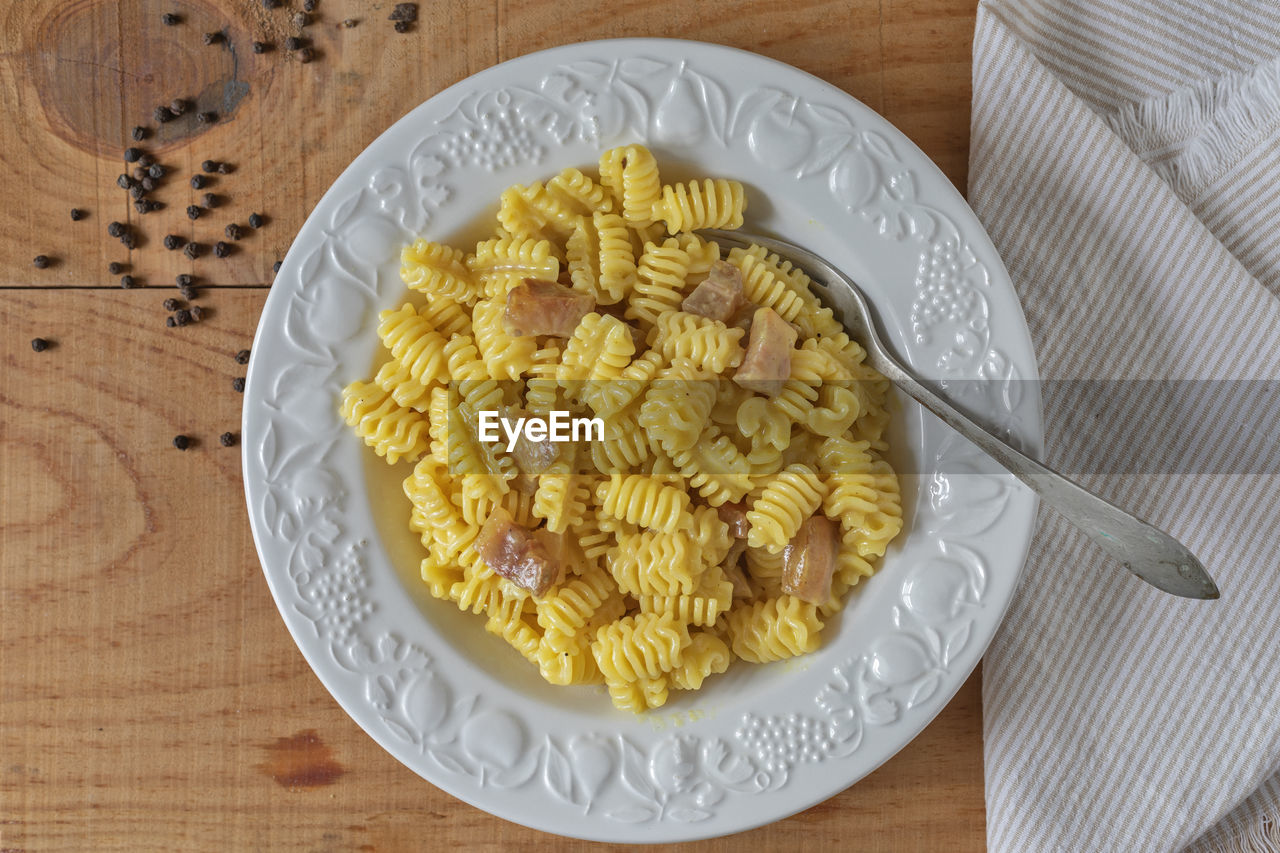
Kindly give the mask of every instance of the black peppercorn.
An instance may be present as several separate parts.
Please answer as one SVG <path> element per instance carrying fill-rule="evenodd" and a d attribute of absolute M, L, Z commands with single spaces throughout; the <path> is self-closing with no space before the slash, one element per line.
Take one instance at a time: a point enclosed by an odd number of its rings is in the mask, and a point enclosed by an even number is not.
<path fill-rule="evenodd" d="M 34 266 L 39 269 L 44 269 L 51 265 L 51 259 L 47 256 L 42 254 L 36 256 L 33 260 Z"/>
<path fill-rule="evenodd" d="M 236 442 L 236 436 L 231 432 L 224 432 L 220 437 L 220 442 L 223 447 L 232 447 Z"/>
<path fill-rule="evenodd" d="M 315 9 L 317 4 L 317 0 L 304 0 L 303 7 L 304 12 L 313 12 Z"/>
<path fill-rule="evenodd" d="M 171 312 L 175 311 L 181 307 L 181 303 L 176 299 L 171 297 L 164 300 L 163 305 L 164 310 Z"/>
<path fill-rule="evenodd" d="M 190 287 L 193 282 L 193 275 L 183 273 L 177 276 L 175 280 L 178 287 Z"/>
<path fill-rule="evenodd" d="M 251 353 L 250 349 L 243 349 L 238 351 L 234 357 L 236 363 L 243 365 L 248 363 Z"/>
<path fill-rule="evenodd" d="M 136 281 L 133 276 L 127 274 L 120 277 L 120 286 L 125 289 L 130 289 L 136 287 Z"/>
<path fill-rule="evenodd" d="M 40 337 L 35 337 L 31 342 L 32 350 L 38 353 L 49 349 L 49 343 L 47 340 Z"/>
<path fill-rule="evenodd" d="M 256 41 L 252 43 L 252 51 L 256 54 L 262 54 L 270 50 L 271 45 L 268 43 L 260 41 Z"/>
<path fill-rule="evenodd" d="M 307 45 L 297 52 L 296 57 L 301 64 L 306 64 L 312 61 L 315 56 L 314 49 Z"/>
<path fill-rule="evenodd" d="M 107 227 L 107 232 L 111 237 L 118 238 L 124 234 L 126 230 L 125 226 L 121 223 L 117 221 L 111 221 Z"/>
<path fill-rule="evenodd" d="M 118 262 L 110 262 L 108 265 L 108 272 L 112 275 L 118 275 L 124 271 L 125 265 Z"/>
<path fill-rule="evenodd" d="M 297 37 L 292 36 L 285 39 L 284 46 L 287 51 L 297 51 L 303 47 L 303 43 L 301 39 Z"/>
<path fill-rule="evenodd" d="M 186 209 L 187 217 L 191 220 L 195 220 L 200 217 L 202 210 L 198 205 L 189 205 Z"/>
<path fill-rule="evenodd" d="M 241 393 L 245 390 L 245 377 L 237 377 L 232 380 L 232 387 L 234 391 Z"/>
<path fill-rule="evenodd" d="M 398 33 L 406 33 L 410 31 L 411 23 L 407 21 L 396 21 L 394 24 L 394 30 Z"/>
<path fill-rule="evenodd" d="M 139 158 L 138 162 L 140 167 L 148 168 L 155 164 L 155 159 L 153 155 L 144 153 Z"/>
<path fill-rule="evenodd" d="M 171 315 L 166 318 L 166 326 L 171 328 L 176 326 L 176 322 L 173 316 Z"/>
<path fill-rule="evenodd" d="M 173 438 L 173 446 L 179 450 L 184 451 L 188 449 L 190 445 L 190 439 L 185 435 L 179 434 Z"/>
<path fill-rule="evenodd" d="M 248 223 L 250 227 L 257 229 L 261 227 L 264 223 L 263 217 L 259 214 L 255 212 L 250 214 L 248 218 Z"/>
<path fill-rule="evenodd" d="M 201 163 L 201 169 L 203 172 L 210 173 L 216 172 L 218 165 L 217 161 L 206 159 Z"/>
<path fill-rule="evenodd" d="M 125 173 L 118 176 L 116 183 L 119 187 L 127 190 L 131 188 L 135 180 Z"/>
<path fill-rule="evenodd" d="M 164 177 L 166 172 L 163 166 L 157 163 L 150 165 L 148 172 L 149 177 L 158 180 Z"/>
<path fill-rule="evenodd" d="M 205 111 L 197 114 L 196 119 L 198 123 L 205 124 L 209 124 L 215 122 L 217 119 L 217 113 L 212 111 Z"/>
<path fill-rule="evenodd" d="M 140 214 L 145 214 L 164 208 L 164 203 L 151 199 L 140 199 L 134 203 L 135 210 Z"/>
<path fill-rule="evenodd" d="M 170 102 L 169 107 L 170 111 L 176 116 L 184 114 L 190 105 L 185 99 L 177 98 Z"/>
<path fill-rule="evenodd" d="M 216 208 L 220 205 L 222 200 L 221 197 L 213 193 L 206 193 L 202 198 L 203 207 L 210 209 Z"/>
<path fill-rule="evenodd" d="M 227 243 L 219 240 L 214 247 L 214 253 L 217 258 L 226 258 L 231 252 L 231 246 Z"/>
<path fill-rule="evenodd" d="M 165 248 L 172 251 L 180 248 L 187 243 L 186 239 L 177 234 L 168 234 L 163 240 L 163 244 Z"/>
<path fill-rule="evenodd" d="M 144 192 L 150 192 L 154 190 L 157 184 L 155 180 L 148 175 L 140 180 L 140 186 Z"/>
<path fill-rule="evenodd" d="M 126 162 L 132 163 L 137 162 L 142 155 L 142 151 L 135 147 L 129 147 L 124 152 L 123 157 Z"/>
<path fill-rule="evenodd" d="M 201 244 L 193 241 L 186 244 L 184 252 L 187 257 L 193 260 L 197 259 L 202 253 L 203 255 L 204 248 Z"/>
<path fill-rule="evenodd" d="M 131 250 L 135 248 L 137 244 L 137 239 L 135 234 L 131 232 L 126 232 L 120 237 L 120 241 L 126 248 Z"/>
<path fill-rule="evenodd" d="M 240 240 L 242 236 L 242 229 L 237 223 L 231 223 L 225 227 L 224 232 L 227 238 L 234 241 Z"/>
<path fill-rule="evenodd" d="M 147 128 L 143 126 L 135 126 L 132 130 L 131 136 L 136 141 L 141 141 L 145 139 L 148 134 Z"/>
<path fill-rule="evenodd" d="M 279 272 L 282 266 L 282 261 L 277 260 L 272 267 L 273 274 Z"/>
<path fill-rule="evenodd" d="M 193 305 L 190 310 L 190 314 L 192 321 L 197 322 L 201 321 L 204 316 L 204 309 L 198 305 Z"/>
<path fill-rule="evenodd" d="M 181 21 L 181 16 L 174 13 L 165 13 L 162 17 L 162 22 L 167 26 L 173 26 L 178 25 Z"/>
<path fill-rule="evenodd" d="M 230 174 L 234 168 L 231 164 L 224 162 L 220 162 L 217 166 L 217 170 L 218 174 L 223 175 Z"/>
<path fill-rule="evenodd" d="M 198 190 L 203 188 L 206 184 L 206 178 L 202 175 L 198 174 L 191 177 L 190 184 L 192 188 Z"/>
<path fill-rule="evenodd" d="M 294 26 L 300 29 L 307 27 L 310 23 L 310 16 L 304 12 L 294 14 L 293 21 Z"/>
<path fill-rule="evenodd" d="M 415 3 L 397 3 L 394 8 L 388 19 L 392 21 L 410 23 L 416 21 L 418 12 L 418 5 Z"/>
<path fill-rule="evenodd" d="M 264 8 L 268 10 L 272 10 L 278 8 L 281 4 L 281 0 L 262 0 L 262 4 Z"/>
<path fill-rule="evenodd" d="M 136 166 L 132 171 L 132 179 L 131 184 L 141 180 L 147 173 L 145 169 L 140 166 Z"/>
<path fill-rule="evenodd" d="M 184 326 L 191 322 L 190 312 L 186 309 L 179 309 L 173 315 L 177 326 Z"/>
<path fill-rule="evenodd" d="M 140 183 L 134 183 L 129 189 L 130 194 L 134 200 L 140 200 L 146 193 L 146 191 Z"/>
<path fill-rule="evenodd" d="M 153 116 L 154 120 L 159 123 L 166 123 L 174 119 L 174 115 L 167 106 L 159 106 L 154 109 Z"/>
<path fill-rule="evenodd" d="M 222 40 L 223 36 L 221 32 L 216 31 L 214 32 L 208 32 L 204 34 L 203 41 L 206 46 L 213 45 L 220 42 Z"/>

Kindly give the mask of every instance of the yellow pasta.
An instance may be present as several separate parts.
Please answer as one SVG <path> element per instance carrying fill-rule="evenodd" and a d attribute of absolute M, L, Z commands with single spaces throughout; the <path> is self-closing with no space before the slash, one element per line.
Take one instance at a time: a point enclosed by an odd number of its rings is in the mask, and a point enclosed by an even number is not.
<path fill-rule="evenodd" d="M 888 383 L 866 364 L 866 354 L 815 295 L 804 272 L 760 247 L 734 248 L 712 275 L 722 249 L 695 229 L 740 227 L 748 193 L 739 181 L 713 177 L 663 185 L 653 153 L 634 143 L 603 152 L 598 173 L 576 168 L 507 189 L 497 201 L 497 229 L 468 252 L 422 238 L 401 252 L 401 277 L 415 296 L 381 315 L 377 332 L 385 350 L 370 381 L 351 382 L 338 405 L 352 431 L 389 463 L 414 462 L 403 478 L 410 529 L 421 542 L 420 576 L 429 593 L 474 616 L 553 684 L 606 690 L 616 708 L 639 713 L 664 705 L 675 691 L 697 690 L 737 660 L 763 664 L 816 650 L 824 621 L 839 611 L 847 592 L 873 573 L 903 523 L 898 479 L 885 461 Z M 733 381 L 752 344 L 741 321 L 768 307 L 799 331 L 772 397 Z M 787 549 L 810 517 L 820 514 L 839 523 L 837 538 L 823 540 L 833 567 L 829 588 L 797 598 Z M 531 433 L 482 434 L 482 415 L 546 423 L 563 414 L 600 421 L 588 445 L 555 446 Z M 718 320 L 703 315 L 709 296 L 729 300 Z M 741 297 L 720 292 L 741 275 Z"/>

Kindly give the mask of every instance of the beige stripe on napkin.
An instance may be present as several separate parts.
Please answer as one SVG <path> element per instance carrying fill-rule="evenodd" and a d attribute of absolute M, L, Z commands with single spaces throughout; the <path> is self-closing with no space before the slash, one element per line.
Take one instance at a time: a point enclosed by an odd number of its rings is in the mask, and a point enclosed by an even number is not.
<path fill-rule="evenodd" d="M 1273 459 L 1280 458 L 1280 228 L 1280 96 L 1275 85 L 1280 29 L 1274 10 L 1248 4 L 1211 14 L 1189 4 L 1111 3 L 987 2 L 980 7 L 975 40 L 970 197 L 1015 280 L 1046 379 L 1115 381 L 1045 386 L 1047 461 L 1072 472 L 1087 486 L 1173 532 L 1200 555 L 1224 593 L 1219 602 L 1189 602 L 1159 593 L 1116 567 L 1086 538 L 1044 510 L 1020 590 L 983 666 L 989 840 L 992 850 L 1177 850 L 1195 842 L 1207 850 L 1262 844 L 1280 812 L 1280 633 L 1280 482 Z M 1100 454 L 1143 460 L 1124 474 L 1098 471 Z M 1185 379 L 1175 406 L 1152 383 L 1122 380 Z"/>

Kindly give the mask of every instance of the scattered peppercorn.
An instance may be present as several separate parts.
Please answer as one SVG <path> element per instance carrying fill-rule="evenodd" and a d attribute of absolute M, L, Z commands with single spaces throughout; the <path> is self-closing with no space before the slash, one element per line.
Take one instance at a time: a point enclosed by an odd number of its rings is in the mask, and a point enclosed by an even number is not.
<path fill-rule="evenodd" d="M 172 443 L 174 447 L 181 451 L 187 450 L 190 446 L 190 439 L 185 435 L 180 434 L 175 436 Z"/>
<path fill-rule="evenodd" d="M 48 349 L 50 345 L 46 339 L 40 337 L 32 338 L 31 344 L 33 351 L 38 352 L 36 353 L 42 352 Z"/>
<path fill-rule="evenodd" d="M 293 22 L 294 26 L 300 29 L 307 27 L 311 21 L 310 16 L 305 12 L 298 12 L 293 17 Z"/>
<path fill-rule="evenodd" d="M 303 6 L 303 10 L 309 13 L 314 11 L 317 5 L 317 0 L 304 0 Z"/>
<path fill-rule="evenodd" d="M 141 141 L 145 139 L 148 134 L 147 128 L 143 126 L 135 126 L 132 130 L 131 136 L 136 141 Z"/>
<path fill-rule="evenodd" d="M 412 24 L 407 21 L 396 21 L 394 24 L 394 30 L 398 33 L 406 33 L 410 31 Z"/>
<path fill-rule="evenodd" d="M 197 113 L 196 119 L 198 123 L 205 124 L 215 123 L 218 117 L 216 112 L 210 111 Z"/>
<path fill-rule="evenodd" d="M 191 320 L 190 312 L 186 309 L 179 309 L 173 314 L 176 325 L 180 327 L 189 324 Z"/>
<path fill-rule="evenodd" d="M 202 203 L 205 208 L 212 209 L 218 207 L 222 201 L 222 197 L 210 192 L 205 194 L 202 198 Z"/>
<path fill-rule="evenodd" d="M 169 109 L 167 106 L 157 106 L 153 113 L 153 119 L 158 123 L 167 123 L 175 118 L 174 114 Z"/>
<path fill-rule="evenodd" d="M 220 437 L 220 442 L 223 447 L 232 447 L 236 442 L 236 437 L 234 433 L 230 432 L 224 432 Z"/>
<path fill-rule="evenodd" d="M 131 250 L 135 248 L 137 244 L 137 239 L 135 234 L 131 232 L 126 232 L 120 237 L 120 241 L 126 248 Z"/>
<path fill-rule="evenodd" d="M 193 321 L 198 322 L 204 318 L 204 309 L 198 305 L 193 305 L 190 310 L 190 314 Z"/>
<path fill-rule="evenodd" d="M 119 262 L 110 262 L 108 265 L 108 272 L 112 275 L 118 275 L 123 272 L 126 267 L 127 266 Z"/>
<path fill-rule="evenodd" d="M 203 253 L 204 249 L 203 245 L 194 241 L 186 244 L 184 251 L 187 257 L 193 260 L 197 259 Z"/>
<path fill-rule="evenodd" d="M 148 174 L 142 166 L 136 166 L 132 172 L 132 179 L 131 183 L 139 181 Z"/>
<path fill-rule="evenodd" d="M 178 287 L 190 287 L 193 282 L 193 276 L 185 273 L 184 274 L 180 274 L 176 277 L 175 281 Z"/>
<path fill-rule="evenodd" d="M 190 184 L 193 189 L 199 190 L 206 186 L 207 179 L 204 175 L 196 174 L 191 177 Z"/>
<path fill-rule="evenodd" d="M 231 223 L 226 226 L 224 230 L 225 236 L 229 239 L 235 241 L 241 240 L 242 234 L 242 229 L 237 223 Z"/>
<path fill-rule="evenodd" d="M 231 245 L 222 241 L 218 241 L 214 247 L 214 253 L 217 258 L 225 258 L 233 252 Z"/>
<path fill-rule="evenodd" d="M 256 54 L 261 54 L 265 53 L 271 49 L 271 46 L 268 42 L 256 41 L 252 43 L 252 51 Z"/>
<path fill-rule="evenodd" d="M 189 105 L 188 101 L 180 98 L 176 98 L 170 102 L 169 107 L 170 111 L 176 116 L 179 116 L 185 113 Z"/>
<path fill-rule="evenodd" d="M 238 351 L 234 357 L 236 363 L 243 365 L 248 363 L 251 353 L 250 349 L 243 349 Z"/>
<path fill-rule="evenodd" d="M 218 165 L 217 161 L 206 159 L 201 163 L 201 170 L 206 173 L 213 173 L 217 171 Z"/>
<path fill-rule="evenodd" d="M 273 274 L 279 272 L 282 265 L 282 261 L 277 260 L 272 267 Z"/>
<path fill-rule="evenodd" d="M 138 164 L 144 168 L 148 168 L 156 163 L 154 156 L 150 154 L 144 153 L 139 159 Z"/>
<path fill-rule="evenodd" d="M 182 298 L 189 302 L 193 300 L 198 296 L 197 291 L 192 287 L 188 286 L 184 286 L 179 289 Z"/>
<path fill-rule="evenodd" d="M 133 186 L 134 180 L 127 174 L 122 174 L 117 177 L 117 184 L 120 188 L 128 190 Z"/>
<path fill-rule="evenodd" d="M 129 147 L 124 152 L 123 157 L 126 162 L 131 163 L 137 162 L 142 155 L 142 151 L 136 147 Z"/>
<path fill-rule="evenodd" d="M 285 39 L 284 44 L 284 48 L 288 51 L 295 51 L 300 50 L 303 46 L 303 41 L 298 37 L 292 36 Z"/>
<path fill-rule="evenodd" d="M 182 21 L 181 16 L 174 13 L 165 13 L 162 17 L 162 22 L 167 26 L 176 26 Z"/>
<path fill-rule="evenodd" d="M 74 221 L 79 221 L 85 217 L 86 212 L 78 208 L 72 208 L 70 211 L 70 218 Z"/>
<path fill-rule="evenodd" d="M 42 254 L 36 256 L 33 260 L 34 266 L 39 269 L 44 269 L 51 265 L 51 259 L 47 256 Z"/>
<path fill-rule="evenodd" d="M 306 46 L 297 52 L 296 57 L 300 63 L 305 64 L 310 63 L 315 57 L 315 53 L 313 48 L 309 46 Z"/>
<path fill-rule="evenodd" d="M 133 276 L 127 274 L 120 277 L 120 286 L 125 289 L 130 289 L 135 287 L 137 283 Z"/>
<path fill-rule="evenodd" d="M 148 175 L 140 180 L 140 185 L 144 192 L 150 192 L 154 190 L 157 184 L 155 180 Z"/>
<path fill-rule="evenodd" d="M 134 203 L 135 210 L 141 214 L 146 214 L 161 209 L 165 206 L 164 203 L 153 199 L 140 199 Z"/>
<path fill-rule="evenodd" d="M 171 315 L 166 318 L 166 326 L 171 328 L 176 326 L 176 322 L 173 316 Z"/>
<path fill-rule="evenodd" d="M 248 220 L 249 226 L 255 229 L 261 228 L 265 221 L 259 213 L 254 212 L 249 215 Z"/>
<path fill-rule="evenodd" d="M 388 19 L 392 21 L 411 23 L 417 20 L 418 8 L 418 3 L 397 3 L 394 8 Z"/>
<path fill-rule="evenodd" d="M 164 300 L 163 305 L 164 310 L 171 312 L 178 310 L 181 306 L 181 301 L 171 297 Z"/>
<path fill-rule="evenodd" d="M 281 4 L 280 0 L 262 0 L 262 4 L 265 9 L 269 10 L 273 10 L 279 7 Z"/>
<path fill-rule="evenodd" d="M 140 183 L 134 183 L 129 189 L 130 194 L 134 200 L 140 200 L 146 193 L 146 191 Z"/>
<path fill-rule="evenodd" d="M 217 168 L 218 174 L 223 175 L 229 174 L 235 169 L 231 164 L 224 162 L 219 162 Z"/>
<path fill-rule="evenodd" d="M 163 244 L 165 248 L 172 251 L 181 248 L 187 243 L 186 239 L 177 234 L 168 234 L 163 240 Z"/>
<path fill-rule="evenodd" d="M 204 33 L 203 41 L 206 46 L 213 45 L 222 41 L 223 35 L 222 33 L 218 31 Z"/>
<path fill-rule="evenodd" d="M 191 220 L 197 220 L 200 216 L 203 210 L 198 206 L 193 204 L 188 206 L 186 209 L 186 215 Z"/>
<path fill-rule="evenodd" d="M 166 173 L 166 171 L 162 165 L 156 163 L 150 165 L 148 169 L 148 175 L 153 179 L 158 180 L 163 178 Z"/>
<path fill-rule="evenodd" d="M 245 386 L 245 377 L 237 377 L 232 380 L 232 387 L 235 392 L 243 393 Z"/>

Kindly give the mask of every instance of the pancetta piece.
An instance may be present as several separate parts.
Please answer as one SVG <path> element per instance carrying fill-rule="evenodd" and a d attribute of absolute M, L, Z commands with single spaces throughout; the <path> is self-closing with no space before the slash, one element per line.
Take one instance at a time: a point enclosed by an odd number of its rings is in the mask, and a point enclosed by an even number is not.
<path fill-rule="evenodd" d="M 555 282 L 526 277 L 523 282 L 508 293 L 506 306 L 503 318 L 503 325 L 508 334 L 518 336 L 541 335 L 567 338 L 571 336 L 582 318 L 595 308 L 594 299 Z"/>
<path fill-rule="evenodd" d="M 807 519 L 784 550 L 784 563 L 781 582 L 783 592 L 812 604 L 822 604 L 829 597 L 838 548 L 837 527 L 834 522 L 822 515 L 816 514 Z"/>
<path fill-rule="evenodd" d="M 707 276 L 682 302 L 681 309 L 686 312 L 725 322 L 732 318 L 744 302 L 744 291 L 742 275 L 737 267 L 723 260 L 714 262 Z"/>
<path fill-rule="evenodd" d="M 797 330 L 770 308 L 764 307 L 756 311 L 752 320 L 749 341 L 744 357 L 733 379 L 740 386 L 772 397 L 781 392 L 784 382 L 789 378 L 791 369 L 791 353 L 798 336 Z"/>
<path fill-rule="evenodd" d="M 726 502 L 720 505 L 717 509 L 719 519 L 728 525 L 730 534 L 735 540 L 746 540 L 750 526 L 746 516 L 749 507 L 741 503 Z"/>
<path fill-rule="evenodd" d="M 562 565 L 552 555 L 545 544 L 530 530 L 515 522 L 508 511 L 498 506 L 480 530 L 475 542 L 477 554 L 491 570 L 537 597 L 544 595 L 559 579 Z"/>

